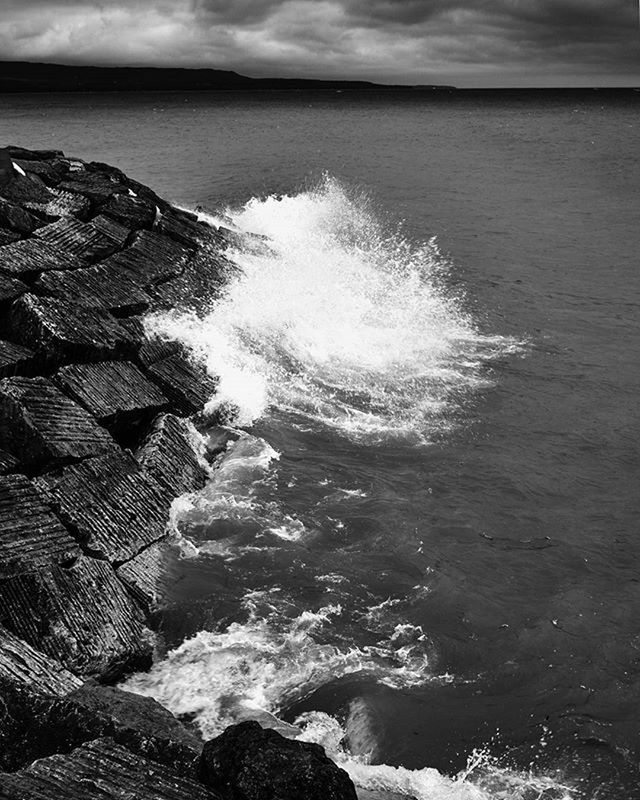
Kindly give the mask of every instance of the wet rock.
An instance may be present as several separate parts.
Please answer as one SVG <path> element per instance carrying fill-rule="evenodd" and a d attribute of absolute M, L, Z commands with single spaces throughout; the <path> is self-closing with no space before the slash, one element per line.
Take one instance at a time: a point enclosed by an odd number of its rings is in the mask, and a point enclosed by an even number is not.
<path fill-rule="evenodd" d="M 38 222 L 29 212 L 17 205 L 9 202 L 0 197 L 0 226 L 7 228 L 20 234 L 30 234 L 37 228 Z"/>
<path fill-rule="evenodd" d="M 154 610 L 165 597 L 165 587 L 169 579 L 169 566 L 171 562 L 171 544 L 167 536 L 146 548 L 116 569 L 117 575 L 133 596 L 146 610 Z"/>
<path fill-rule="evenodd" d="M 0 378 L 28 373 L 33 364 L 35 356 L 33 352 L 26 347 L 9 342 L 0 340 Z"/>
<path fill-rule="evenodd" d="M 46 161 L 54 159 L 64 158 L 64 154 L 62 150 L 46 149 L 40 149 L 32 150 L 14 145 L 8 145 L 5 149 L 6 153 L 13 159 L 22 159 L 30 161 Z"/>
<path fill-rule="evenodd" d="M 117 446 L 107 431 L 99 426 L 84 409 L 67 397 L 47 379 L 40 377 L 32 378 L 16 377 L 0 380 L 0 447 L 20 457 L 23 463 L 33 469 L 70 462 L 116 450 Z"/>
<path fill-rule="evenodd" d="M 17 471 L 20 463 L 18 459 L 6 451 L 0 449 L 0 475 L 5 475 Z"/>
<path fill-rule="evenodd" d="M 166 498 L 152 477 L 143 471 L 131 454 L 125 451 L 89 459 L 65 468 L 57 474 L 48 474 L 35 479 L 36 487 L 75 534 L 82 544 L 84 551 L 95 557 L 117 564 L 127 561 L 164 535 L 171 499 Z"/>
<path fill-rule="evenodd" d="M 72 254 L 87 264 L 105 258 L 119 250 L 123 247 L 129 234 L 129 230 L 118 223 L 106 217 L 97 217 L 89 223 L 84 223 L 71 216 L 66 216 L 37 230 L 34 235 L 61 250 Z"/>
<path fill-rule="evenodd" d="M 12 182 L 14 178 L 15 172 L 10 152 L 8 148 L 0 148 L 0 192 L 4 188 L 8 187 Z"/>
<path fill-rule="evenodd" d="M 212 229 L 205 225 L 198 222 L 196 215 L 174 208 L 164 210 L 156 224 L 156 230 L 187 247 L 193 249 L 197 248 L 201 243 L 212 235 Z"/>
<path fill-rule="evenodd" d="M 95 676 L 107 680 L 114 680 L 128 671 L 150 666 L 151 638 L 145 627 L 141 611 L 134 603 L 108 563 L 82 556 L 69 567 L 51 565 L 34 572 L 0 580 L 0 623 L 12 633 L 61 663 L 76 675 Z"/>
<path fill-rule="evenodd" d="M 149 290 L 158 308 L 171 308 L 179 306 L 183 309 L 190 309 L 200 313 L 206 312 L 220 296 L 224 285 L 233 274 L 237 272 L 238 268 L 212 248 L 202 246 L 187 264 L 181 274 Z"/>
<path fill-rule="evenodd" d="M 76 542 L 36 491 L 30 480 L 23 475 L 16 474 L 0 477 L 0 577 L 7 577 L 36 569 L 40 566 L 55 563 L 67 563 L 80 555 L 80 549 Z"/>
<path fill-rule="evenodd" d="M 140 426 L 146 424 L 157 414 L 168 407 L 169 401 L 156 385 L 152 383 L 130 362 L 111 361 L 94 364 L 76 364 L 61 368 L 55 376 L 55 381 L 67 394 L 82 405 L 105 427 L 114 432 L 128 432 L 132 437 Z"/>
<path fill-rule="evenodd" d="M 109 798 L 120 798 L 124 800 L 219 800 L 218 796 L 211 790 L 188 778 L 179 776 L 170 768 L 134 754 L 111 739 L 99 739 L 82 746 L 68 755 L 56 755 L 37 761 L 29 767 L 17 773 L 0 775 L 0 799 L 5 800 L 105 800 Z"/>
<path fill-rule="evenodd" d="M 0 227 L 0 247 L 13 243 L 21 239 L 21 235 L 12 231 Z"/>
<path fill-rule="evenodd" d="M 190 415 L 200 411 L 214 393 L 218 382 L 209 376 L 205 368 L 201 365 L 193 363 L 180 354 L 174 354 L 149 366 L 147 370 L 152 379 L 161 386 L 164 392 L 182 413 Z"/>
<path fill-rule="evenodd" d="M 45 203 L 51 198 L 51 194 L 49 190 L 40 179 L 35 176 L 29 176 L 19 173 L 12 164 L 13 175 L 8 175 L 8 167 L 6 171 L 7 178 L 3 181 L 0 177 L 0 192 L 5 200 L 22 205 L 32 202 L 39 203 Z"/>
<path fill-rule="evenodd" d="M 150 474 L 172 499 L 188 492 L 196 491 L 205 485 L 207 478 L 207 471 L 197 451 L 198 445 L 198 434 L 190 423 L 171 414 L 163 414 L 154 421 L 142 445 L 136 452 L 136 458 L 145 471 Z"/>
<path fill-rule="evenodd" d="M 14 242 L 0 248 L 0 272 L 18 277 L 32 273 L 38 273 L 49 270 L 60 270 L 77 269 L 85 265 L 77 257 L 70 253 L 58 250 L 52 245 L 37 238 Z"/>
<path fill-rule="evenodd" d="M 55 158 L 47 160 L 38 160 L 14 158 L 14 163 L 24 170 L 27 174 L 35 175 L 50 187 L 56 186 L 66 176 L 69 171 L 68 165 L 60 158 Z"/>
<path fill-rule="evenodd" d="M 115 194 L 128 192 L 127 187 L 120 183 L 114 178 L 104 173 L 91 170 L 87 170 L 73 174 L 60 184 L 59 188 L 69 192 L 81 194 L 88 198 L 92 203 L 97 206 L 106 202 Z"/>
<path fill-rule="evenodd" d="M 138 360 L 145 366 L 149 366 L 176 354 L 185 354 L 184 348 L 180 343 L 173 340 L 168 340 L 153 336 L 145 339 L 138 353 Z"/>
<path fill-rule="evenodd" d="M 107 259 L 104 264 L 114 267 L 129 274 L 135 282 L 144 287 L 148 287 L 168 280 L 181 274 L 189 258 L 189 252 L 183 247 L 169 238 L 153 231 L 141 231 L 135 234 L 129 247 Z"/>
<path fill-rule="evenodd" d="M 101 308 L 119 314 L 138 314 L 148 309 L 151 303 L 151 298 L 130 276 L 113 266 L 98 264 L 98 265 L 68 272 L 54 271 L 42 274 L 33 285 L 38 289 L 88 308 Z"/>
<path fill-rule="evenodd" d="M 83 308 L 61 298 L 43 297 L 27 294 L 15 301 L 9 311 L 7 324 L 13 338 L 34 350 L 43 363 L 50 365 L 64 364 L 76 361 L 84 362 L 135 357 L 139 345 L 108 311 L 97 308 Z"/>
<path fill-rule="evenodd" d="M 78 679 L 65 695 L 46 693 L 36 684 L 30 686 L 0 678 L 0 684 L 5 712 L 0 721 L 0 770 L 15 771 L 37 759 L 60 753 L 67 753 L 86 742 L 108 736 L 134 753 L 169 766 L 177 773 L 195 777 L 195 764 L 202 748 L 201 743 L 193 736 L 165 709 L 152 699 L 91 682 L 81 686 Z"/>
<path fill-rule="evenodd" d="M 4 304 L 13 300 L 29 290 L 27 285 L 17 279 L 0 274 L 0 304 Z"/>
<path fill-rule="evenodd" d="M 109 200 L 101 209 L 102 214 L 113 219 L 131 230 L 144 229 L 151 229 L 156 216 L 156 206 L 141 198 L 127 194 L 115 194 Z"/>
<path fill-rule="evenodd" d="M 26 202 L 24 206 L 46 221 L 53 221 L 65 217 L 72 216 L 80 220 L 88 219 L 91 209 L 91 203 L 86 197 L 56 188 L 50 188 L 48 197 L 43 200 Z"/>
<path fill-rule="evenodd" d="M 256 722 L 245 722 L 227 728 L 223 734 L 205 744 L 201 761 L 201 779 L 206 785 L 219 792 L 225 800 L 357 800 L 355 789 L 347 773 L 328 758 L 320 745 L 287 739 L 275 731 L 264 729 Z"/>
<path fill-rule="evenodd" d="M 21 684 L 34 687 L 41 693 L 57 696 L 64 696 L 82 686 L 82 681 L 66 669 L 58 662 L 28 644 L 5 629 L 0 627 L 0 680 L 13 684 Z M 0 730 L 4 730 L 5 718 L 0 723 Z M 20 744 L 25 743 L 25 738 L 17 738 Z M 0 769 L 8 769 L 7 765 L 1 764 Z M 4 749 L 0 745 L 0 753 Z"/>

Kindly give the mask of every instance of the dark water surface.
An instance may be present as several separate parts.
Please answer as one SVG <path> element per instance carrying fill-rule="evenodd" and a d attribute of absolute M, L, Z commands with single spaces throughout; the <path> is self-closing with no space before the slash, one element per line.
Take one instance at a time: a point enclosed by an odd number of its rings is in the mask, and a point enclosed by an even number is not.
<path fill-rule="evenodd" d="M 285 95 L 14 96 L 1 98 L 0 140 L 28 147 L 61 147 L 67 154 L 111 163 L 178 203 L 228 212 L 238 226 L 272 237 L 275 254 L 237 255 L 248 276 L 218 314 L 194 326 L 183 337 L 227 375 L 233 401 L 248 396 L 243 439 L 227 459 L 223 478 L 179 514 L 181 533 L 199 548 L 185 569 L 182 601 L 159 622 L 170 648 L 201 630 L 209 631 L 133 686 L 192 716 L 209 735 L 250 708 L 272 712 L 313 732 L 341 725 L 351 754 L 371 753 L 371 762 L 423 770 L 410 779 L 386 772 L 375 786 L 420 797 L 473 797 L 462 784 L 432 785 L 423 767 L 453 775 L 484 745 L 499 762 L 497 783 L 483 788 L 489 797 L 537 797 L 535 785 L 505 786 L 510 767 L 555 777 L 590 798 L 640 798 L 640 559 L 639 512 L 640 196 L 638 99 L 600 95 L 514 101 Z M 186 320 L 160 321 L 158 326 L 176 333 Z M 231 678 L 221 687 L 206 682 L 226 669 Z M 434 235 L 440 252 L 423 245 Z"/>

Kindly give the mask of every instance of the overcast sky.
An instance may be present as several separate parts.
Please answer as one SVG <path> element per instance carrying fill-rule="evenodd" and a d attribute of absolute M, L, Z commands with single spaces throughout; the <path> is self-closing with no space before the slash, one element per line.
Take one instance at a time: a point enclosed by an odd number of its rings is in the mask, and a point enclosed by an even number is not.
<path fill-rule="evenodd" d="M 251 76 L 363 78 L 384 82 L 421 83 L 452 83 L 460 86 L 557 85 L 640 85 L 640 38 L 637 0 L 345 0 L 100 0 L 0 0 L 0 57 L 4 59 L 114 65 L 205 66 L 232 69 Z"/>

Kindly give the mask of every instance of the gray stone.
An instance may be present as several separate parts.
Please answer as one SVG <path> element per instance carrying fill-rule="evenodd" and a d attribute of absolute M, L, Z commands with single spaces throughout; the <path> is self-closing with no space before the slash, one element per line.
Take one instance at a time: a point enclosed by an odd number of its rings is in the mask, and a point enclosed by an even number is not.
<path fill-rule="evenodd" d="M 76 364 L 61 368 L 55 378 L 57 384 L 70 396 L 85 407 L 101 424 L 111 430 L 122 431 L 133 428 L 148 422 L 159 412 L 168 407 L 169 401 L 156 385 L 152 383 L 130 362 L 111 361 L 92 364 Z"/>
<path fill-rule="evenodd" d="M 150 229 L 154 222 L 156 214 L 156 209 L 154 205 L 139 197 L 122 194 L 115 194 L 109 200 L 101 209 L 101 213 L 115 220 L 131 230 L 144 229 Z"/>
<path fill-rule="evenodd" d="M 0 380 L 0 446 L 13 454 L 18 454 L 23 463 L 34 469 L 70 462 L 116 450 L 117 446 L 107 431 L 99 426 L 84 409 L 67 397 L 47 379 L 41 377 L 33 378 L 16 377 Z"/>
<path fill-rule="evenodd" d="M 19 277 L 33 273 L 38 273 L 49 270 L 58 270 L 77 269 L 83 266 L 83 262 L 71 253 L 57 250 L 55 246 L 37 238 L 32 238 L 27 240 L 19 241 L 6 245 L 0 249 L 0 271 L 11 276 Z"/>
<path fill-rule="evenodd" d="M 33 352 L 26 347 L 2 340 L 0 340 L 0 378 L 8 377 L 20 374 L 25 374 L 29 372 L 33 366 L 35 356 Z"/>
<path fill-rule="evenodd" d="M 37 687 L 39 691 L 56 696 L 63 696 L 81 687 L 82 683 L 79 678 L 67 670 L 57 661 L 46 655 L 0 626 L 0 678 L 16 683 Z"/>
<path fill-rule="evenodd" d="M 41 476 L 34 481 L 38 489 L 78 538 L 85 552 L 95 557 L 117 564 L 127 561 L 164 535 L 170 502 L 164 495 L 153 478 L 142 469 L 130 453 L 121 451 L 91 459 L 66 467 L 62 471 Z"/>
<path fill-rule="evenodd" d="M 80 549 L 76 542 L 36 491 L 30 480 L 24 475 L 17 474 L 0 477 L 0 577 L 6 577 L 33 570 L 43 565 L 68 562 L 80 555 Z"/>
<path fill-rule="evenodd" d="M 82 556 L 69 567 L 51 565 L 34 572 L 0 580 L 0 622 L 14 634 L 61 663 L 72 672 L 78 675 L 115 679 L 130 670 L 144 668 L 150 665 L 151 637 L 145 627 L 142 615 L 108 563 Z"/>
<path fill-rule="evenodd" d="M 158 362 L 151 364 L 147 369 L 148 373 L 162 388 L 165 393 L 181 412 L 187 415 L 193 414 L 201 410 L 215 392 L 217 381 L 209 376 L 204 366 L 193 363 L 180 354 L 174 354 Z"/>
<path fill-rule="evenodd" d="M 34 235 L 61 250 L 70 253 L 86 263 L 91 263 L 104 258 L 120 250 L 124 245 L 129 234 L 129 230 L 118 223 L 106 217 L 96 217 L 92 222 L 84 223 L 71 216 L 66 216 L 37 230 Z"/>

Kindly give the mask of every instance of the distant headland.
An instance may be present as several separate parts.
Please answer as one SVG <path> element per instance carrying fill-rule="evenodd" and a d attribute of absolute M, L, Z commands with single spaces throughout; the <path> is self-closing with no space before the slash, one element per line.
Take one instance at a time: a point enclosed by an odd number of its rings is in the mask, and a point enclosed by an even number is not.
<path fill-rule="evenodd" d="M 396 85 L 378 84 L 366 81 L 300 79 L 294 78 L 250 78 L 232 71 L 196 68 L 122 67 L 75 66 L 45 63 L 0 61 L 0 93 L 41 92 L 102 92 L 109 91 L 126 92 L 162 90 L 167 91 L 209 91 L 213 90 L 254 91 L 337 91 L 360 92 L 409 91 L 453 91 L 456 87 L 437 85 Z"/>

